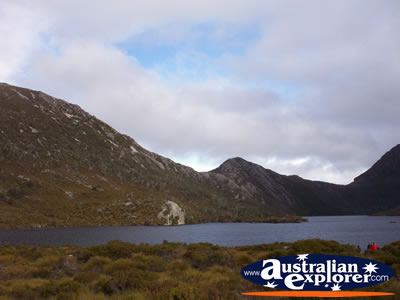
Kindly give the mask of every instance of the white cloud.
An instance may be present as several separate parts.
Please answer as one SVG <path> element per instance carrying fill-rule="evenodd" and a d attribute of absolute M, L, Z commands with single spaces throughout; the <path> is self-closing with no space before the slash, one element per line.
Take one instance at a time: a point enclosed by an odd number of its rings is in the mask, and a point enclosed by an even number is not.
<path fill-rule="evenodd" d="M 2 39 L 0 46 L 0 81 L 8 82 L 12 82 L 14 77 L 18 75 L 23 77 L 22 70 L 26 65 L 29 65 L 32 52 L 37 51 L 40 47 L 41 32 L 47 27 L 47 23 L 37 13 L 36 9 L 29 5 L 25 5 L 21 2 L 13 1 L 3 1 L 0 5 L 0 35 Z"/>

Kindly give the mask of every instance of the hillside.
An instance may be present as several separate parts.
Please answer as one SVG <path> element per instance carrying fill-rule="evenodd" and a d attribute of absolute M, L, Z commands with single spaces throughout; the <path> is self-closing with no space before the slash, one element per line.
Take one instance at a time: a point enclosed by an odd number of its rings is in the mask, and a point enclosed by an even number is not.
<path fill-rule="evenodd" d="M 399 172 L 400 146 L 396 146 L 369 170 L 355 179 L 352 184 L 345 186 L 307 180 L 294 176 L 284 176 L 240 158 L 229 159 L 216 169 L 209 172 L 199 172 L 143 148 L 131 137 L 121 134 L 108 125 L 77 106 L 40 92 L 0 83 L 0 227 L 82 226 L 89 225 L 180 224 L 207 222 L 242 221 L 272 221 L 271 216 L 302 215 L 313 215 L 392 213 L 400 207 L 399 195 L 400 179 Z"/>
<path fill-rule="evenodd" d="M 111 127 L 84 111 L 80 107 L 37 91 L 1 84 L 0 93 L 0 226 L 6 227 L 106 225 L 157 224 L 173 224 L 240 220 L 243 218 L 257 220 L 280 212 L 273 209 L 267 209 L 255 199 L 246 198 L 232 181 L 222 175 L 211 173 L 199 173 L 190 168 L 144 149 L 130 137 L 119 133 Z"/>
<path fill-rule="evenodd" d="M 346 197 L 353 199 L 362 207 L 366 208 L 368 213 L 369 212 L 381 214 L 400 215 L 400 146 L 399 144 L 383 155 L 381 159 L 376 162 L 372 167 L 362 174 L 354 179 L 354 182 L 347 186 L 346 193 Z"/>
<path fill-rule="evenodd" d="M 399 215 L 400 211 L 400 144 L 390 150 L 369 169 L 364 173 L 355 178 L 351 184 L 345 185 L 337 185 L 324 182 L 306 180 L 298 176 L 288 176 L 282 175 L 240 158 L 229 159 L 212 172 L 223 175 L 236 183 L 248 197 L 257 199 L 269 206 L 274 206 L 287 213 L 299 215 L 332 215 L 355 214 L 368 214 Z"/>
<path fill-rule="evenodd" d="M 343 186 L 322 182 L 306 180 L 298 176 L 288 176 L 282 175 L 240 158 L 235 158 L 226 161 L 220 167 L 210 172 L 223 175 L 236 183 L 249 198 L 254 198 L 268 206 L 272 206 L 287 214 L 306 215 L 334 215 L 351 213 L 351 210 L 344 209 L 337 201 L 340 197 L 343 190 Z"/>

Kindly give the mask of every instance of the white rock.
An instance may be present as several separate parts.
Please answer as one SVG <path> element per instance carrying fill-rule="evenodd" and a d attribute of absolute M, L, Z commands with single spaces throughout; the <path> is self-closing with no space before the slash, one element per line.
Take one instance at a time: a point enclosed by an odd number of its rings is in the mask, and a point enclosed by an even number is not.
<path fill-rule="evenodd" d="M 16 90 L 13 89 L 13 91 L 17 94 L 22 98 L 27 99 L 25 100 L 29 100 L 29 98 Z"/>
<path fill-rule="evenodd" d="M 185 215 L 184 211 L 180 208 L 178 204 L 172 201 L 168 201 L 163 205 L 162 209 L 158 215 L 159 220 L 165 219 L 165 224 L 163 225 L 172 225 L 175 218 L 178 217 L 178 225 L 182 225 L 185 224 Z"/>
<path fill-rule="evenodd" d="M 31 131 L 31 132 L 35 134 L 39 132 L 40 131 L 32 127 L 30 127 Z"/>
<path fill-rule="evenodd" d="M 138 153 L 138 151 L 132 146 L 130 146 L 131 152 L 133 154 Z"/>
<path fill-rule="evenodd" d="M 64 115 L 68 118 L 70 119 L 76 116 L 73 115 L 65 112 Z"/>
<path fill-rule="evenodd" d="M 108 142 L 115 147 L 119 148 L 117 147 L 120 147 L 115 143 L 109 139 L 107 139 Z"/>

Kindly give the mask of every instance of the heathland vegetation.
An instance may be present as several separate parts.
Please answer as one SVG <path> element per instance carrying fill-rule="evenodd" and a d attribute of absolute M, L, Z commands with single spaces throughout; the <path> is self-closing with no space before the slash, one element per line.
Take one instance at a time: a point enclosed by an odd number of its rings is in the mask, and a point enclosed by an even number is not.
<path fill-rule="evenodd" d="M 360 254 L 354 246 L 340 244 L 334 241 L 312 240 L 304 240 L 291 243 L 281 243 L 234 247 L 223 247 L 205 243 L 194 244 L 170 243 L 166 241 L 162 244 L 154 245 L 141 244 L 137 245 L 114 240 L 106 244 L 88 247 L 64 246 L 53 247 L 7 246 L 0 246 L 0 299 L 208 299 L 248 299 L 252 297 L 240 295 L 242 292 L 261 291 L 266 289 L 252 284 L 241 277 L 240 272 L 241 268 L 249 263 L 262 259 L 302 253 L 312 253 L 346 255 L 365 257 L 386 263 L 396 271 L 396 275 L 388 282 L 366 289 L 372 291 L 376 291 L 400 293 L 400 240 L 375 251 L 370 251 Z"/>

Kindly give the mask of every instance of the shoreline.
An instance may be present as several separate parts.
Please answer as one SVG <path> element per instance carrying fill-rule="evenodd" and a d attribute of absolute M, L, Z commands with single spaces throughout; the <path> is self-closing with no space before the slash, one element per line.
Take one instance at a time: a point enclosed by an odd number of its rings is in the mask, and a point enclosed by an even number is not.
<path fill-rule="evenodd" d="M 233 224 L 237 223 L 250 224 L 298 224 L 308 222 L 310 217 L 337 217 L 352 216 L 356 217 L 363 216 L 375 218 L 376 217 L 400 217 L 400 215 L 388 215 L 348 214 L 344 214 L 342 215 L 318 215 L 296 216 L 273 216 L 261 219 L 259 218 L 255 219 L 247 218 L 237 220 L 225 221 L 222 222 L 218 221 L 211 221 L 194 223 L 176 224 L 158 224 L 160 223 L 151 224 L 146 222 L 138 224 L 90 224 L 92 225 L 84 224 L 61 225 L 45 224 L 35 224 L 31 226 L 8 226 L 0 223 L 0 230 L 17 230 L 40 229 L 50 229 L 73 228 L 85 228 L 130 227 L 176 227 L 192 225 L 213 224 Z M 398 223 L 397 221 L 392 223 Z"/>
<path fill-rule="evenodd" d="M 165 224 L 145 224 L 147 223 L 139 224 L 134 224 L 126 225 L 122 224 L 118 225 L 114 224 L 106 225 L 105 224 L 99 225 L 77 225 L 55 226 L 42 224 L 38 224 L 30 227 L 4 227 L 0 224 L 0 230 L 15 230 L 19 229 L 23 230 L 32 229 L 49 229 L 56 228 L 54 229 L 67 228 L 83 228 L 120 227 L 135 227 L 139 226 L 148 227 L 176 227 L 192 225 L 213 224 L 220 224 L 243 223 L 248 223 L 255 224 L 259 223 L 272 224 L 286 224 L 301 223 L 308 222 L 308 219 L 305 217 L 295 216 L 291 216 L 277 217 L 273 216 L 267 219 L 261 220 L 253 220 L 249 219 L 226 221 L 228 222 L 219 222 L 215 221 L 196 223 L 174 224 L 167 225 Z"/>

